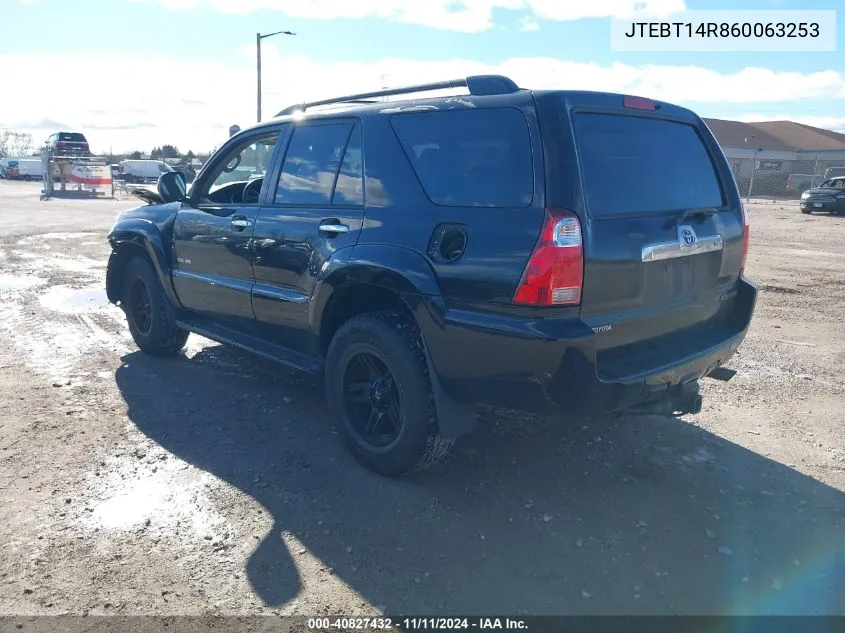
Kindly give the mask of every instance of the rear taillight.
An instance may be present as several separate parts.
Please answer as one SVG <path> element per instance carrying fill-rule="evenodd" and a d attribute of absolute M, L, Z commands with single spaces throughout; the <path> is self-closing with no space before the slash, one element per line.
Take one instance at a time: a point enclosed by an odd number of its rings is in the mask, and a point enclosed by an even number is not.
<path fill-rule="evenodd" d="M 66 143 L 64 141 L 60 141 L 56 143 L 57 148 L 61 148 L 65 147 Z"/>
<path fill-rule="evenodd" d="M 540 306 L 553 306 L 578 305 L 581 301 L 584 259 L 581 226 L 577 216 L 569 211 L 558 209 L 546 209 L 544 222 L 541 234 L 524 271 L 513 300 L 517 304 Z"/>
<path fill-rule="evenodd" d="M 745 206 L 743 203 L 742 206 L 743 232 L 743 249 L 741 263 L 741 269 L 744 269 L 749 249 L 749 224 L 747 211 Z"/>

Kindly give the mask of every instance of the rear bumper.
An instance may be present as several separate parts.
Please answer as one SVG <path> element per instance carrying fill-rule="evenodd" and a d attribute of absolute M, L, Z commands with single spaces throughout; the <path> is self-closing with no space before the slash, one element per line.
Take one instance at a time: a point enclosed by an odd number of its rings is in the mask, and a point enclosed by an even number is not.
<path fill-rule="evenodd" d="M 679 333 L 656 354 L 636 354 L 634 358 L 604 360 L 596 348 L 597 335 L 581 319 L 497 320 L 466 313 L 422 320 L 421 327 L 434 369 L 445 392 L 455 400 L 539 412 L 557 409 L 579 415 L 611 413 L 650 403 L 681 401 L 695 389 L 696 381 L 728 362 L 745 338 L 756 303 L 757 287 L 742 277 L 725 324 L 707 336 Z"/>

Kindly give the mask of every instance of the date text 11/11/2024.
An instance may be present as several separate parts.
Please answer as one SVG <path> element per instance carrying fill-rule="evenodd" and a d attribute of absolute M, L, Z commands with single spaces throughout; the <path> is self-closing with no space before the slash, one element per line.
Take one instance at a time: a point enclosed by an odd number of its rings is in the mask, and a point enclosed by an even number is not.
<path fill-rule="evenodd" d="M 381 617 L 367 618 L 355 617 L 353 618 L 309 618 L 306 625 L 309 630 L 387 630 L 396 629 L 408 631 L 423 630 L 526 630 L 528 627 L 526 621 L 518 618 L 483 617 L 473 618 L 404 617 Z"/>

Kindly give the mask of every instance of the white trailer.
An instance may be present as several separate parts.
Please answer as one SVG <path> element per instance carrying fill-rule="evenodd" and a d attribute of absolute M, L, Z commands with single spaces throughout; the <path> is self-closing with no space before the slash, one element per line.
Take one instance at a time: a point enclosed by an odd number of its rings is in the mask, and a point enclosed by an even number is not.
<path fill-rule="evenodd" d="M 157 181 L 162 174 L 167 172 L 174 171 L 172 167 L 165 162 L 157 160 L 127 159 L 119 163 L 118 177 L 127 182 L 136 182 L 140 183 L 144 182 Z"/>
<path fill-rule="evenodd" d="M 5 161 L 5 168 L 14 167 L 9 178 L 23 180 L 41 180 L 43 177 L 43 170 L 41 158 L 12 158 Z"/>

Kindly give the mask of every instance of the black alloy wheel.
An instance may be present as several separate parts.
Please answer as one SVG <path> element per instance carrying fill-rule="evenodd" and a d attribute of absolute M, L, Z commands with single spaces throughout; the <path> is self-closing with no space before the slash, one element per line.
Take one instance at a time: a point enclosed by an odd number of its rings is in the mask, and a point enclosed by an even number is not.
<path fill-rule="evenodd" d="M 363 442 L 377 448 L 386 448 L 395 442 L 401 434 L 404 416 L 402 391 L 386 361 L 375 350 L 362 350 L 348 360 L 343 376 L 343 405 L 352 431 Z"/>

